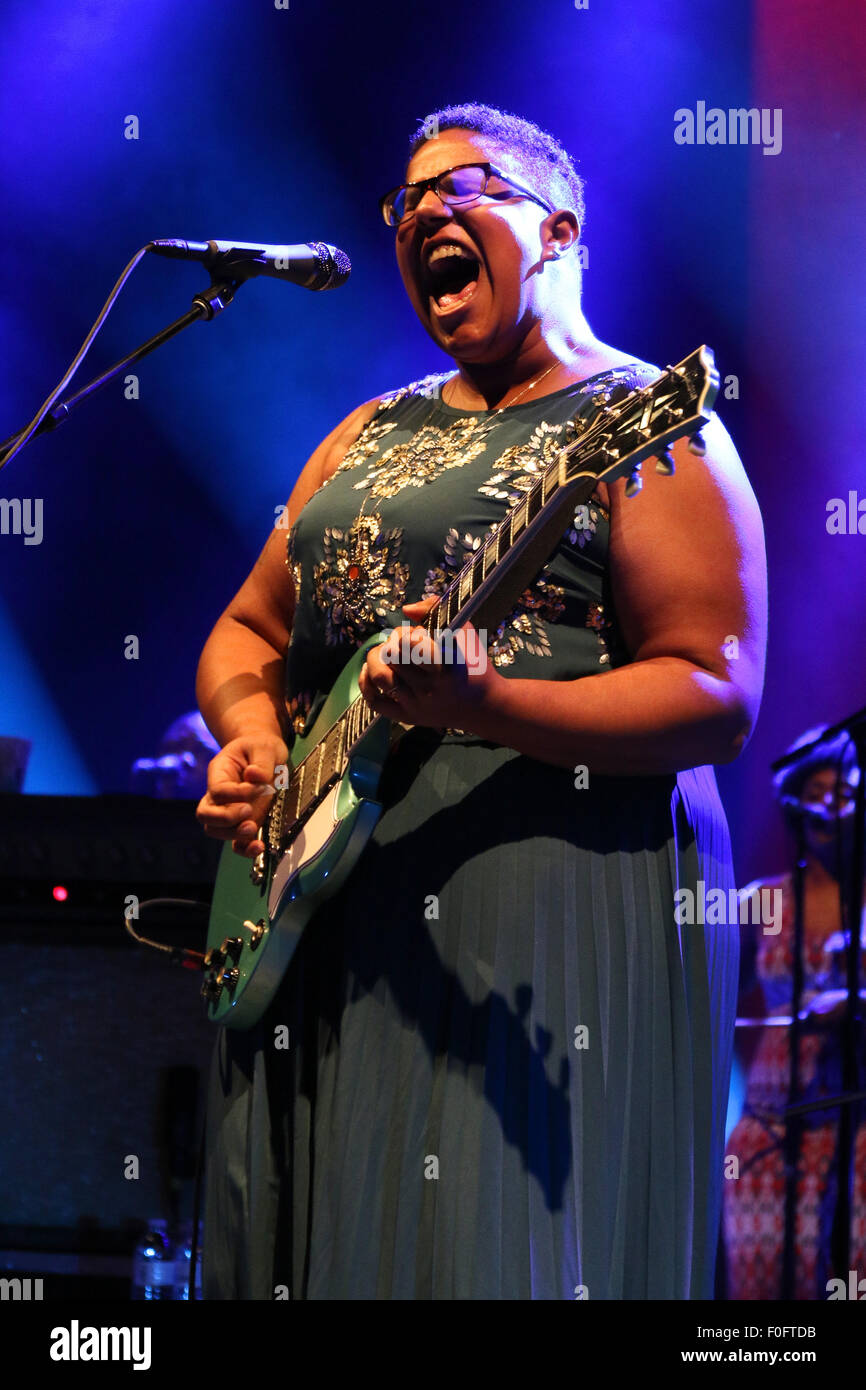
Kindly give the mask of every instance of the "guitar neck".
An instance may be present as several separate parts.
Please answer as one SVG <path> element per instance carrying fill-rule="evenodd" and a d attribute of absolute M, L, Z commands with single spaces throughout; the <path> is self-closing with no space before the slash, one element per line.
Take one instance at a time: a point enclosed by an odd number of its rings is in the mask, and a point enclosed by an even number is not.
<path fill-rule="evenodd" d="M 564 450 L 560 461 L 555 461 L 514 509 L 497 525 L 477 551 L 466 563 L 420 624 L 430 633 L 460 627 L 471 621 L 476 628 L 495 629 L 555 550 L 576 508 L 592 496 L 598 481 L 595 475 L 578 476 L 569 480 L 566 473 L 568 451 Z"/>

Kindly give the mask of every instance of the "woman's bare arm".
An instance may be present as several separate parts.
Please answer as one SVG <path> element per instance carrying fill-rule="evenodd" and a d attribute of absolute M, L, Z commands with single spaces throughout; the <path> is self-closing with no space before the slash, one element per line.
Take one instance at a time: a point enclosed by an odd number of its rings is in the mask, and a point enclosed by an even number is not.
<path fill-rule="evenodd" d="M 282 732 L 284 660 L 290 636 L 295 604 L 294 586 L 286 559 L 287 534 L 304 506 L 336 468 L 379 404 L 375 399 L 357 408 L 322 441 L 305 465 L 290 496 L 284 524 L 272 530 L 253 569 L 214 626 L 202 652 L 197 672 L 196 693 L 199 707 L 208 727 L 221 744 L 245 731 L 259 728 Z"/>
<path fill-rule="evenodd" d="M 658 475 L 648 461 L 642 493 L 627 500 L 622 480 L 610 489 L 611 518 L 610 565 L 614 605 L 632 664 L 573 682 L 502 680 L 496 713 L 485 725 L 495 736 L 541 759 L 570 767 L 580 762 L 600 774 L 650 774 L 733 760 L 747 741 L 758 712 L 763 682 L 766 633 L 766 565 L 762 524 L 754 495 L 727 432 L 715 417 L 706 428 L 707 455 L 701 460 L 681 441 L 673 448 L 678 471 L 670 478 Z"/>
<path fill-rule="evenodd" d="M 631 663 L 599 674 L 568 681 L 508 678 L 488 667 L 486 674 L 462 680 L 457 667 L 387 666 L 378 647 L 366 659 L 372 682 L 361 685 L 373 708 L 389 713 L 389 701 L 379 699 L 374 686 L 387 690 L 399 681 L 397 717 L 409 722 L 463 728 L 540 760 L 568 768 L 580 764 L 601 775 L 648 775 L 734 760 L 751 734 L 762 692 L 766 631 L 766 565 L 762 525 L 757 502 L 727 432 L 715 417 L 706 428 L 707 454 L 703 460 L 691 454 L 683 440 L 673 447 L 678 470 L 673 477 L 659 476 L 648 461 L 642 493 L 626 500 L 622 480 L 611 488 L 610 570 L 614 604 Z"/>

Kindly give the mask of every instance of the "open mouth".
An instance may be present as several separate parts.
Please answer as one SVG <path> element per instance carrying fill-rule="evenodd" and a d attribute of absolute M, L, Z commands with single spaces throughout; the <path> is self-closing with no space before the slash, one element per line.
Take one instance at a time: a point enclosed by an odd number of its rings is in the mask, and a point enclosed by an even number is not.
<path fill-rule="evenodd" d="M 438 314 L 448 313 L 468 302 L 477 288 L 481 270 L 480 261 L 469 249 L 454 243 L 446 243 L 434 248 L 426 263 L 426 288 Z"/>

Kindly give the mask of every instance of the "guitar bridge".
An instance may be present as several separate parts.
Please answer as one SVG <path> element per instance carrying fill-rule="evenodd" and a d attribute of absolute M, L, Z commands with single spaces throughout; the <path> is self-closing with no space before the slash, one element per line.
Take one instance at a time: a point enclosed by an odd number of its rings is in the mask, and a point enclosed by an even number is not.
<path fill-rule="evenodd" d="M 280 852 L 283 827 L 283 820 L 285 792 L 280 792 L 276 797 L 269 813 L 267 837 L 269 849 L 273 855 Z"/>

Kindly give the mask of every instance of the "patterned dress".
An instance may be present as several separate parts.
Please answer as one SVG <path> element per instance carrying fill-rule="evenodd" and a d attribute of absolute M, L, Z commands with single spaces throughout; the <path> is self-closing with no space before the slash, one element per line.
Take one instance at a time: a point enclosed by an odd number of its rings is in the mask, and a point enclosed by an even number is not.
<path fill-rule="evenodd" d="M 789 1028 L 782 1026 L 764 1027 L 749 1071 L 743 1114 L 727 1141 L 727 1153 L 739 1161 L 724 1184 L 724 1235 L 729 1299 L 768 1300 L 781 1298 L 785 1194 L 783 1147 L 784 1128 L 777 1118 L 788 1100 L 790 1059 Z M 827 1281 L 838 1272 L 831 1269 L 831 1238 L 837 1191 L 836 1170 L 838 1108 L 807 1113 L 801 1133 L 795 1232 L 795 1297 L 800 1300 L 827 1299 Z M 794 892 L 790 875 L 749 885 L 742 895 L 750 899 L 757 893 L 781 893 L 781 929 L 768 932 L 750 924 L 743 931 L 743 992 L 759 981 L 763 997 L 762 1015 L 790 1015 L 792 997 Z M 843 1088 L 838 1029 L 800 1034 L 800 1095 L 804 1102 L 838 1094 Z M 828 934 L 808 931 L 803 946 L 803 1007 L 820 992 L 845 988 L 845 960 L 828 949 Z M 866 1278 L 866 1121 L 858 1126 L 853 1166 L 850 1247 L 851 1268 L 859 1271 L 858 1279 Z M 861 958 L 861 979 L 866 980 L 866 949 Z"/>
<path fill-rule="evenodd" d="M 646 777 L 604 777 L 555 767 L 463 732 L 414 729 L 387 761 L 380 789 L 384 813 L 348 883 L 315 913 L 267 1016 L 250 1032 L 220 1032 L 209 1092 L 204 1263 L 205 1297 L 230 1299 L 687 1299 L 712 1295 L 739 946 L 736 928 L 676 925 L 673 897 L 680 886 L 734 888 L 729 839 L 711 768 Z M 658 369 L 638 362 L 499 412 L 460 411 L 441 400 L 442 377 L 425 378 L 386 397 L 339 467 L 298 516 L 287 547 L 299 600 L 287 660 L 291 718 L 298 731 L 317 714 L 318 698 L 367 635 L 402 622 L 401 604 L 442 588 L 616 386 L 644 386 Z M 489 658 L 504 677 L 573 681 L 629 662 L 608 588 L 609 515 L 596 499 L 577 510 L 550 560 L 487 640 Z M 280 1024 L 289 1027 L 290 1048 L 273 1046 Z"/>

